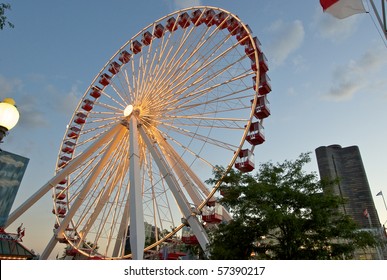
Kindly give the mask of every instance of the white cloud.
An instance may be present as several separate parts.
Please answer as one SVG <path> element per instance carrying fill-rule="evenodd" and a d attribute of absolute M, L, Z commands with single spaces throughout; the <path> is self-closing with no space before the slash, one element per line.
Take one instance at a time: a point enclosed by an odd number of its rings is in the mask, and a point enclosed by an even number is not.
<path fill-rule="evenodd" d="M 334 42 L 343 41 L 352 35 L 356 30 L 362 18 L 361 16 L 354 16 L 343 19 L 338 19 L 329 14 L 321 13 L 321 10 L 318 10 L 315 14 L 313 25 L 317 30 L 319 35 L 323 38 L 328 39 Z"/>
<path fill-rule="evenodd" d="M 271 62 L 275 65 L 280 65 L 285 62 L 286 59 L 299 48 L 300 48 L 303 42 L 305 34 L 304 28 L 302 23 L 299 19 L 289 23 L 279 20 L 274 22 L 270 28 L 269 31 L 275 39 L 271 42 L 268 43 L 267 54 Z"/>
<path fill-rule="evenodd" d="M 9 79 L 1 75 L 0 76 L 0 96 L 1 100 L 2 100 L 7 97 L 14 98 L 15 100 L 14 95 L 15 91 L 19 91 L 22 89 L 23 85 L 22 86 L 22 81 L 19 79 L 13 78 L 15 79 Z"/>
<path fill-rule="evenodd" d="M 47 95 L 51 97 L 49 101 L 50 105 L 49 106 L 55 110 L 55 112 L 61 113 L 69 117 L 71 116 L 77 105 L 82 95 L 78 88 L 78 84 L 73 84 L 70 90 L 66 92 L 60 90 L 52 85 L 47 85 L 45 90 L 47 93 Z"/>
<path fill-rule="evenodd" d="M 15 78 L 9 78 L 0 75 L 0 98 L 1 100 L 6 97 L 11 97 L 16 101 L 16 105 L 20 113 L 20 118 L 18 126 L 22 127 L 25 129 L 33 129 L 50 125 L 51 123 L 53 112 L 69 119 L 80 99 L 81 95 L 80 91 L 78 89 L 78 83 L 72 85 L 70 90 L 66 92 L 49 83 L 45 77 L 39 74 L 29 75 L 26 81 Z"/>
<path fill-rule="evenodd" d="M 20 112 L 20 116 L 19 125 L 21 127 L 32 129 L 39 127 L 47 126 L 50 118 L 43 112 L 40 99 L 32 94 L 25 94 L 20 100 L 18 104 L 18 108 Z"/>
<path fill-rule="evenodd" d="M 82 95 L 82 94 L 79 89 L 77 84 L 73 84 L 75 85 L 72 85 L 71 90 L 64 95 L 65 96 L 65 100 L 64 101 L 61 105 L 64 113 L 67 114 L 71 113 L 75 110 L 76 106 L 79 102 Z"/>
<path fill-rule="evenodd" d="M 387 54 L 384 49 L 370 49 L 362 55 L 358 60 L 351 60 L 345 65 L 337 65 L 332 74 L 332 86 L 326 94 L 325 97 L 331 100 L 338 101 L 348 100 L 352 98 L 353 95 L 365 88 L 372 88 L 372 91 L 378 91 L 377 84 L 373 82 L 373 78 L 377 75 L 380 68 L 387 65 Z"/>

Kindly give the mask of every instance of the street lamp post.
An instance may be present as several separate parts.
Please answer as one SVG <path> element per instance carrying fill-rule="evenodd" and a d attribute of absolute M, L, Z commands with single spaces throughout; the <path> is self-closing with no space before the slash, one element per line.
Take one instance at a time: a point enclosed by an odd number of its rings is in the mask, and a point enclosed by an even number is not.
<path fill-rule="evenodd" d="M 0 144 L 6 135 L 8 131 L 14 127 L 17 123 L 19 119 L 19 112 L 16 107 L 15 105 L 15 101 L 11 98 L 6 98 L 1 102 L 0 103 Z"/>

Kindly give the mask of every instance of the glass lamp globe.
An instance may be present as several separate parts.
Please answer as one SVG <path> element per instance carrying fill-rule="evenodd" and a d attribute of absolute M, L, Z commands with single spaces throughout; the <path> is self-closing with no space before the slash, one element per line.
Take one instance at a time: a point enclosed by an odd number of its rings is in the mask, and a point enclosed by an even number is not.
<path fill-rule="evenodd" d="M 19 113 L 16 107 L 15 106 L 15 101 L 11 98 L 6 98 L 1 102 L 0 103 L 0 128 L 2 136 L 5 136 L 5 133 L 14 127 L 17 123 L 19 119 Z"/>

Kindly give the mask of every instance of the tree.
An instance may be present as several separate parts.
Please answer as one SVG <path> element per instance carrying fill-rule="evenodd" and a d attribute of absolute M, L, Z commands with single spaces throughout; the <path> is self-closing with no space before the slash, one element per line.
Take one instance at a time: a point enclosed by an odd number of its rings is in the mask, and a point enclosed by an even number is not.
<path fill-rule="evenodd" d="M 220 187 L 221 191 L 224 195 L 220 201 L 232 214 L 233 220 L 226 224 L 222 224 L 210 234 L 210 241 L 209 249 L 212 259 L 312 259 L 333 259 L 352 258 L 355 249 L 376 246 L 378 241 L 371 233 L 358 230 L 357 224 L 347 215 L 340 211 L 344 201 L 329 191 L 328 185 L 336 182 L 327 182 L 319 181 L 316 174 L 303 171 L 304 165 L 310 162 L 310 154 L 301 154 L 297 160 L 274 164 L 269 162 L 260 165 L 258 173 L 254 176 L 233 170 L 226 176 Z M 207 183 L 214 184 L 220 177 L 224 169 L 218 166 L 212 179 L 208 179 Z"/>
<path fill-rule="evenodd" d="M 5 17 L 5 12 L 8 8 L 9 11 L 11 9 L 11 5 L 7 3 L 0 3 L 0 30 L 2 30 L 7 24 L 9 28 L 14 28 L 14 25 L 10 22 L 8 21 L 6 15 Z"/>

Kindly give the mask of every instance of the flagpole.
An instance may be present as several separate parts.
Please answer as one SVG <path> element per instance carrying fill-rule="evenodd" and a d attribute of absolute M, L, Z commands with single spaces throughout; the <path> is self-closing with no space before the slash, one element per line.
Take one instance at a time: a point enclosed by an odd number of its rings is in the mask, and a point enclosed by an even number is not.
<path fill-rule="evenodd" d="M 380 16 L 374 3 L 373 0 L 369 0 L 369 1 L 371 5 L 375 15 L 376 15 L 377 19 L 385 37 L 387 39 L 386 19 L 384 0 L 382 0 L 383 17 L 383 21 L 382 18 Z M 386 208 L 387 210 L 387 207 Z"/>
<path fill-rule="evenodd" d="M 385 1 L 383 0 L 381 0 L 382 4 L 382 9 L 383 19 L 384 31 L 387 36 L 387 21 L 386 16 Z"/>

